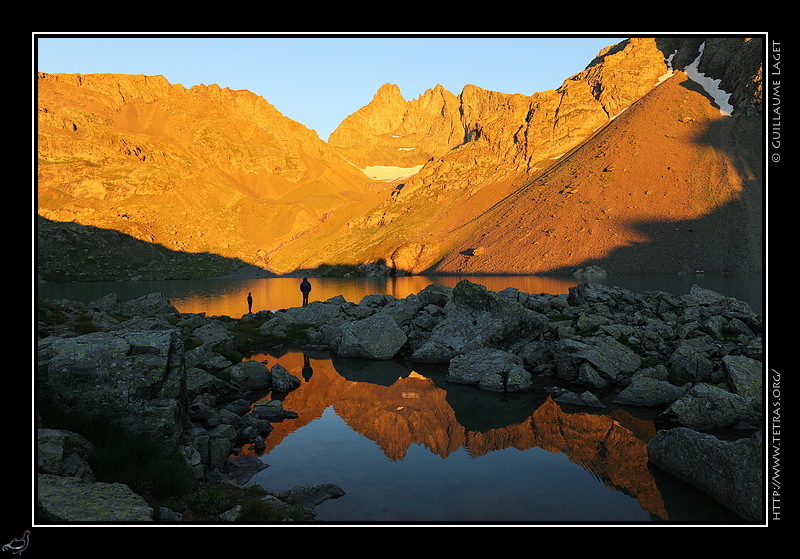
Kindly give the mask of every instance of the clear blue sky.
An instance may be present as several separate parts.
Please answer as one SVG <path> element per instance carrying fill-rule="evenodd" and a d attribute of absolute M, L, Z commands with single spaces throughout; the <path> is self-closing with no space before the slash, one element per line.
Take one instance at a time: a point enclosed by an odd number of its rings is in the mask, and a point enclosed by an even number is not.
<path fill-rule="evenodd" d="M 505 37 L 483 34 L 462 38 L 451 36 L 310 37 L 285 35 L 279 37 L 206 35 L 202 37 L 178 36 L 53 36 L 33 33 L 36 71 L 52 73 L 109 73 L 163 75 L 169 82 L 189 87 L 199 84 L 249 90 L 263 97 L 286 116 L 315 130 L 324 141 L 344 118 L 368 103 L 383 83 L 397 84 L 406 100 L 415 99 L 425 91 L 439 84 L 457 95 L 467 83 L 497 92 L 530 94 L 559 87 L 565 79 L 584 69 L 601 49 L 625 39 L 620 36 L 527 36 Z"/>

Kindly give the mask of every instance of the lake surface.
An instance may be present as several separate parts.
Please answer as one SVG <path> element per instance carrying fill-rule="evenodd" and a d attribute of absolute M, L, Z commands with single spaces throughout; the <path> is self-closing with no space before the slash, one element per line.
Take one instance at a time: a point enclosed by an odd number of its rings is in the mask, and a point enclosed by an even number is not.
<path fill-rule="evenodd" d="M 64 299 L 89 302 L 110 293 L 115 293 L 124 301 L 155 292 L 163 293 L 181 313 L 205 313 L 209 316 L 222 315 L 238 318 L 248 312 L 247 293 L 253 293 L 253 312 L 260 310 L 275 310 L 298 306 L 302 303 L 298 278 L 270 278 L 266 279 L 231 280 L 224 279 L 122 282 L 85 282 L 50 284 L 40 284 L 36 286 L 39 298 Z M 567 293 L 569 288 L 582 282 L 569 278 L 559 278 L 528 276 L 441 276 L 437 277 L 406 276 L 391 278 L 311 278 L 313 288 L 309 301 L 324 300 L 341 294 L 347 301 L 358 303 L 364 295 L 382 292 L 400 298 L 420 291 L 433 282 L 453 286 L 463 279 L 484 285 L 492 291 L 500 291 L 511 286 L 527 293 Z M 625 288 L 637 293 L 659 290 L 684 295 L 695 284 L 747 302 L 755 312 L 761 312 L 763 307 L 763 277 L 759 275 L 745 276 L 721 276 L 711 275 L 689 276 L 666 275 L 662 276 L 614 276 L 601 283 Z"/>
<path fill-rule="evenodd" d="M 564 408 L 540 394 L 502 395 L 446 382 L 442 366 L 417 365 L 399 360 L 378 363 L 333 357 L 325 352 L 294 351 L 249 356 L 271 366 L 278 362 L 304 382 L 284 398 L 284 406 L 298 414 L 298 418 L 276 423 L 258 456 L 269 466 L 250 481 L 275 492 L 298 485 L 334 483 L 346 491 L 344 496 L 317 506 L 317 520 L 329 523 L 388 523 L 559 524 L 610 523 L 631 525 L 653 523 L 721 525 L 740 522 L 737 517 L 696 490 L 648 466 L 646 444 L 655 431 L 651 420 L 634 411 L 610 407 L 600 413 Z M 123 301 L 153 292 L 163 292 L 180 311 L 239 317 L 247 312 L 246 294 L 253 293 L 254 311 L 300 306 L 299 279 L 280 279 L 46 284 L 38 286 L 38 297 L 90 301 L 114 291 Z M 365 295 L 382 291 L 399 298 L 416 293 L 432 282 L 453 285 L 466 278 L 497 292 L 510 286 L 529 293 L 567 293 L 576 280 L 527 277 L 402 277 L 396 278 L 314 279 L 311 300 L 324 300 L 339 294 L 356 303 Z M 686 294 L 693 283 L 748 302 L 755 311 L 762 311 L 762 277 L 671 276 L 667 277 L 614 277 L 605 282 L 638 292 L 656 290 Z M 257 454 L 255 449 L 243 448 L 241 452 Z"/>

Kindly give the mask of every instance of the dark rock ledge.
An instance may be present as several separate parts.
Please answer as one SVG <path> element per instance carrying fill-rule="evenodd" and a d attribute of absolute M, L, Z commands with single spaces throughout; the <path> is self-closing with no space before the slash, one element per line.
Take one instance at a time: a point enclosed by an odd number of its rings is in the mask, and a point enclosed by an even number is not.
<path fill-rule="evenodd" d="M 231 448 L 262 445 L 274 422 L 293 418 L 293 411 L 284 409 L 279 398 L 263 400 L 264 394 L 289 392 L 300 382 L 279 365 L 272 368 L 240 358 L 247 350 L 292 343 L 331 351 L 335 355 L 381 360 L 395 359 L 448 364 L 450 382 L 472 384 L 484 390 L 512 392 L 546 390 L 560 403 L 596 407 L 607 403 L 654 412 L 659 430 L 648 446 L 651 464 L 697 487 L 750 522 L 762 520 L 763 318 L 742 302 L 696 286 L 683 296 L 656 291 L 639 294 L 599 284 L 580 284 L 564 295 L 528 294 L 510 288 L 496 294 L 465 280 L 453 288 L 434 284 L 402 300 L 376 293 L 355 304 L 338 297 L 301 307 L 229 318 L 179 313 L 158 293 L 123 303 L 113 294 L 87 305 L 66 301 L 46 301 L 39 305 L 38 328 L 37 402 L 82 417 L 111 421 L 122 432 L 142 434 L 177 453 L 197 481 L 243 485 L 263 464 L 251 455 L 231 456 Z M 123 484 L 98 484 L 85 462 L 91 446 L 80 436 L 42 419 L 39 434 L 39 515 L 55 522 L 78 520 L 154 521 L 181 516 L 154 509 Z M 325 485 L 297 489 L 292 495 L 267 496 L 263 499 L 286 506 L 299 503 L 313 520 L 313 506 L 344 494 L 340 488 Z M 85 498 L 80 509 L 68 497 L 77 485 L 89 486 L 115 502 L 100 512 Z M 237 520 L 237 508 L 220 515 L 220 520 Z M 297 495 L 313 496 L 301 503 Z"/>

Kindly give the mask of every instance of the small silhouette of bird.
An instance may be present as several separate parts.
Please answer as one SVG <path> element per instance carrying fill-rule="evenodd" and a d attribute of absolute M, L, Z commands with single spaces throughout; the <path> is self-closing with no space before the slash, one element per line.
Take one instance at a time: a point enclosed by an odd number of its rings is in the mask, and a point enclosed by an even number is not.
<path fill-rule="evenodd" d="M 20 554 L 27 548 L 29 541 L 29 537 L 30 531 L 26 530 L 22 538 L 16 538 L 11 541 L 3 546 L 3 551 L 11 551 L 15 554 Z"/>

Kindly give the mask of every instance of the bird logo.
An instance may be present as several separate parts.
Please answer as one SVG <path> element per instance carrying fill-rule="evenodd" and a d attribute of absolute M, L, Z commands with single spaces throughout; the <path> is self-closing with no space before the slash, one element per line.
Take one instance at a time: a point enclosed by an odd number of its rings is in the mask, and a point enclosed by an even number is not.
<path fill-rule="evenodd" d="M 26 530 L 22 538 L 16 538 L 11 541 L 3 546 L 3 551 L 10 551 L 15 554 L 20 554 L 27 548 L 29 541 L 29 537 L 30 531 Z"/>

